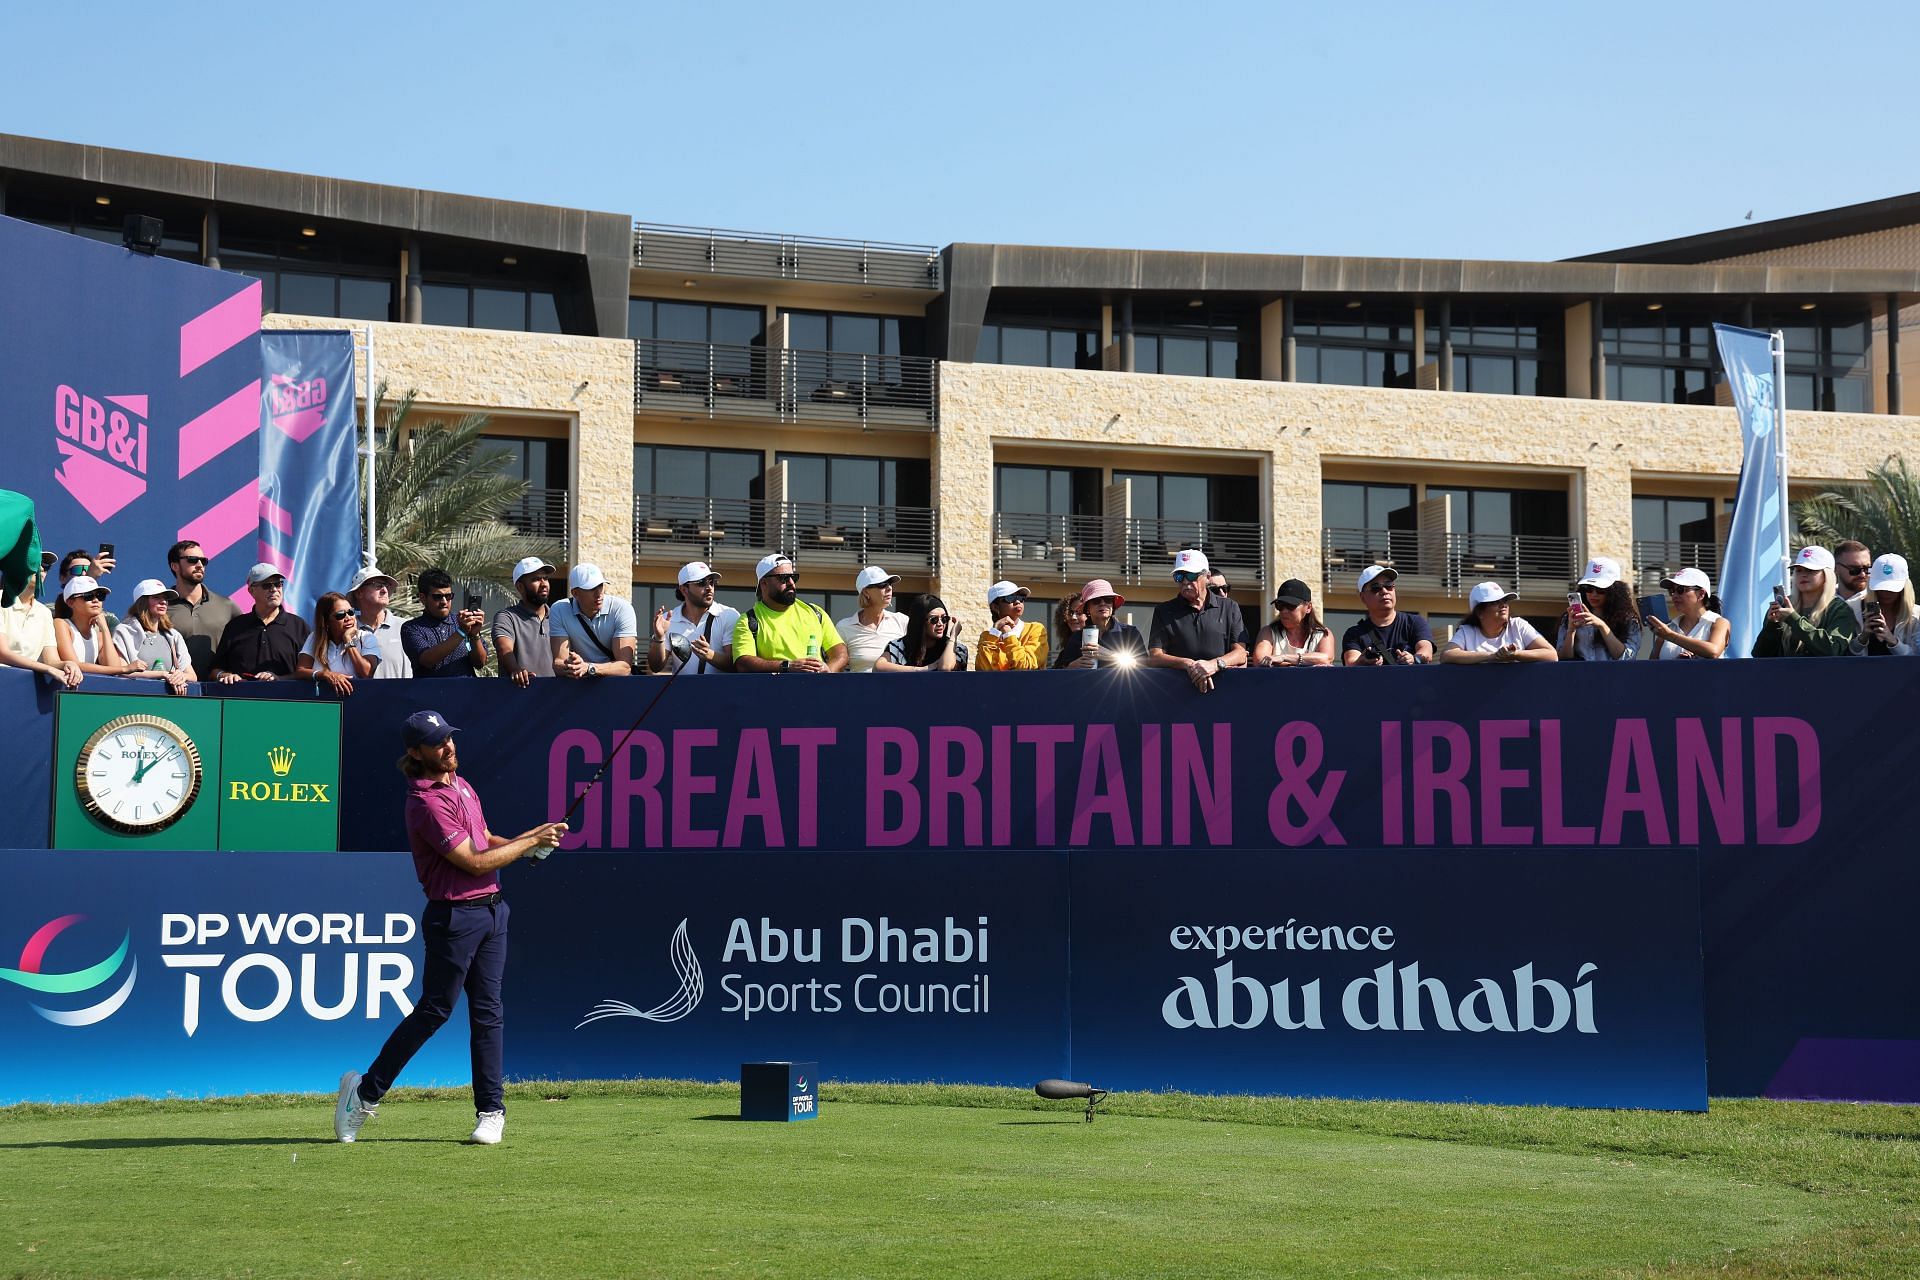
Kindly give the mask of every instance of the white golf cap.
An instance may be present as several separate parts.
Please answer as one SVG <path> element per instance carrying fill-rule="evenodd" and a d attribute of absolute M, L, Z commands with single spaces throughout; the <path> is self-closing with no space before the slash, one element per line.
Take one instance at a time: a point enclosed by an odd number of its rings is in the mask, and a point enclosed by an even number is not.
<path fill-rule="evenodd" d="M 763 579 L 776 570 L 781 563 L 793 564 L 791 557 L 777 552 L 764 557 L 757 563 L 755 572 L 757 581 Z"/>
<path fill-rule="evenodd" d="M 1369 566 L 1359 574 L 1357 589 L 1363 592 L 1374 579 L 1385 575 L 1390 582 L 1397 579 L 1397 570 L 1390 567 L 1375 564 Z"/>
<path fill-rule="evenodd" d="M 155 578 L 140 580 L 132 589 L 132 596 L 135 600 L 151 596 L 166 597 L 170 602 L 180 599 L 178 592 L 172 587 Z M 1904 562 L 1901 570 L 1904 574 Z"/>
<path fill-rule="evenodd" d="M 1664 587 L 1694 587 L 1699 589 L 1705 594 L 1711 594 L 1711 583 L 1707 574 L 1698 568 L 1689 566 L 1678 570 L 1662 579 L 1660 584 Z"/>
<path fill-rule="evenodd" d="M 1617 561 L 1604 557 L 1594 557 L 1588 561 L 1577 585 L 1584 587 L 1590 586 L 1602 589 L 1609 588 L 1621 580 L 1621 567 Z"/>
<path fill-rule="evenodd" d="M 988 590 L 987 599 L 990 605 L 1002 599 L 1013 597 L 1027 598 L 1030 593 L 1026 588 L 1021 587 L 1010 581 L 1002 580 L 992 584 Z"/>
<path fill-rule="evenodd" d="M 1517 593 L 1505 590 L 1497 581 L 1485 581 L 1474 585 L 1469 594 L 1470 607 L 1477 608 L 1486 604 L 1513 601 L 1518 599 Z"/>
<path fill-rule="evenodd" d="M 262 584 L 276 578 L 284 580 L 285 574 L 275 566 L 266 562 L 257 562 L 249 570 L 247 576 L 247 585 L 253 586 Z"/>
<path fill-rule="evenodd" d="M 62 599 L 71 599 L 76 596 L 90 593 L 97 590 L 111 593 L 111 588 L 107 588 L 88 575 L 77 575 L 67 581 L 61 589 Z"/>
<path fill-rule="evenodd" d="M 1830 551 L 1821 546 L 1807 546 L 1800 549 L 1793 562 L 1793 567 L 1815 571 L 1833 572 L 1835 561 Z"/>
<path fill-rule="evenodd" d="M 512 576 L 513 581 L 517 583 L 523 578 L 532 573 L 541 572 L 551 575 L 555 572 L 555 567 L 538 556 L 529 556 L 521 559 L 515 564 Z"/>
<path fill-rule="evenodd" d="M 606 581 L 605 576 L 597 565 L 589 563 L 581 563 L 572 567 L 569 574 L 569 589 L 589 590 L 602 586 Z"/>
<path fill-rule="evenodd" d="M 366 565 L 357 570 L 350 581 L 348 593 L 352 594 L 370 582 L 379 581 L 388 582 L 390 591 L 398 588 L 398 581 L 374 565 Z"/>
<path fill-rule="evenodd" d="M 1904 557 L 1895 553 L 1886 553 L 1875 559 L 1870 570 L 1868 587 L 1872 590 L 1897 592 L 1903 591 L 1909 583 L 1909 567 Z"/>
<path fill-rule="evenodd" d="M 879 566 L 869 566 L 862 569 L 856 577 L 856 591 L 862 591 L 872 586 L 896 584 L 900 579 L 899 575 L 892 575 Z"/>
<path fill-rule="evenodd" d="M 1210 572 L 1209 561 L 1202 550 L 1189 548 L 1179 551 L 1175 557 L 1172 572 L 1176 574 L 1186 572 L 1204 575 Z"/>
<path fill-rule="evenodd" d="M 702 581 L 710 577 L 717 578 L 722 576 L 705 562 L 695 561 L 683 565 L 678 572 L 677 585 L 685 585 L 691 582 Z"/>

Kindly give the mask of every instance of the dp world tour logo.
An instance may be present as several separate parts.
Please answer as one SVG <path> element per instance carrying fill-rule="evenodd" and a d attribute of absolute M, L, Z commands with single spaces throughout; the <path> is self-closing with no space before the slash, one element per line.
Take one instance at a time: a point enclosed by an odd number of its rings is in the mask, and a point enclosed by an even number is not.
<path fill-rule="evenodd" d="M 669 958 L 680 984 L 680 990 L 651 1009 L 643 1010 L 623 1001 L 608 999 L 596 1005 L 575 1029 L 605 1018 L 630 1017 L 658 1023 L 677 1021 L 689 1015 L 699 1004 L 704 994 L 704 975 L 687 935 L 687 920 L 683 918 L 673 933 L 669 945 Z"/>
<path fill-rule="evenodd" d="M 34 932 L 21 952 L 18 968 L 0 968 L 0 979 L 43 995 L 72 995 L 101 988 L 116 976 L 124 964 L 128 970 L 124 981 L 105 999 L 78 1009 L 51 1009 L 34 1002 L 31 1007 L 45 1020 L 64 1026 L 88 1026 L 102 1021 L 114 1014 L 129 998 L 137 977 L 137 957 L 130 956 L 130 934 L 124 934 L 116 951 L 87 968 L 61 973 L 43 972 L 45 954 L 53 940 L 73 925 L 86 919 L 85 915 L 73 914 L 53 919 Z"/>

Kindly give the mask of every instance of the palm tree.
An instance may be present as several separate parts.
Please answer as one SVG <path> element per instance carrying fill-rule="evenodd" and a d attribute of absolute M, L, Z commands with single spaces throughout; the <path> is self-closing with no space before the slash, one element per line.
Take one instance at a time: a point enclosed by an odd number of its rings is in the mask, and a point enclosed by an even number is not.
<path fill-rule="evenodd" d="M 523 535 L 502 518 L 528 491 L 524 481 L 500 469 L 507 452 L 484 446 L 482 433 L 489 420 L 486 414 L 467 414 L 452 424 L 411 421 L 416 393 L 410 390 L 381 415 L 375 450 L 374 485 L 378 520 L 375 563 L 401 583 L 393 598 L 396 612 L 418 614 L 412 578 L 428 567 L 444 568 L 457 582 L 494 584 L 512 596 L 511 568 L 521 557 L 537 555 L 559 564 L 563 549 L 556 540 Z M 383 382 L 376 391 L 377 402 L 386 407 L 387 386 Z"/>
<path fill-rule="evenodd" d="M 1894 456 L 1868 469 L 1866 484 L 1824 492 L 1797 505 L 1797 517 L 1801 534 L 1810 542 L 1828 546 L 1850 539 L 1862 542 L 1876 554 L 1893 550 L 1910 556 L 1920 554 L 1920 484 L 1903 457 Z"/>

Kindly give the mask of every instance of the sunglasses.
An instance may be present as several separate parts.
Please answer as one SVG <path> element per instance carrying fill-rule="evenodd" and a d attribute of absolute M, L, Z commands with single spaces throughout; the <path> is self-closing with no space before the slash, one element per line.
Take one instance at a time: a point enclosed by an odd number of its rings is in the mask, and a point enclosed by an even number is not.
<path fill-rule="evenodd" d="M 717 576 L 702 579 L 690 580 L 686 585 L 689 587 L 713 589 L 717 587 L 719 580 Z"/>
<path fill-rule="evenodd" d="M 183 556 L 178 559 L 177 563 L 189 565 L 199 565 L 204 566 L 209 562 L 207 557 L 201 556 Z"/>
<path fill-rule="evenodd" d="M 330 616 L 334 620 L 344 620 L 354 616 L 354 612 L 351 609 L 334 611 Z"/>
<path fill-rule="evenodd" d="M 1870 565 L 1851 565 L 1842 563 L 1838 567 L 1841 571 L 1853 576 L 1864 575 L 1870 571 Z"/>
<path fill-rule="evenodd" d="M 1230 595 L 1230 587 L 1219 585 L 1213 585 L 1208 589 L 1212 595 L 1224 597 Z"/>
<path fill-rule="evenodd" d="M 776 582 L 797 583 L 800 575 L 796 572 L 794 573 L 781 574 L 777 573 L 767 575 L 770 579 Z"/>
<path fill-rule="evenodd" d="M 423 598 L 430 601 L 451 601 L 453 597 L 453 592 L 449 591 L 427 593 Z"/>
<path fill-rule="evenodd" d="M 1185 571 L 1176 571 L 1173 576 L 1176 583 L 1183 585 L 1196 581 L 1202 576 L 1198 573 Z"/>
<path fill-rule="evenodd" d="M 97 603 L 102 603 L 108 598 L 108 594 L 104 589 L 92 592 L 84 593 L 71 598 L 76 601 L 87 601 Z"/>
<path fill-rule="evenodd" d="M 1374 582 L 1367 585 L 1363 590 L 1369 593 L 1383 593 L 1393 589 L 1393 583 L 1389 582 Z"/>
<path fill-rule="evenodd" d="M 67 577 L 78 576 L 87 576 L 91 574 L 92 566 L 90 562 L 82 561 L 76 561 L 69 565 L 63 572 Z"/>
<path fill-rule="evenodd" d="M 929 614 L 925 620 L 929 625 L 936 624 L 943 624 L 949 621 L 948 615 L 943 614 Z"/>

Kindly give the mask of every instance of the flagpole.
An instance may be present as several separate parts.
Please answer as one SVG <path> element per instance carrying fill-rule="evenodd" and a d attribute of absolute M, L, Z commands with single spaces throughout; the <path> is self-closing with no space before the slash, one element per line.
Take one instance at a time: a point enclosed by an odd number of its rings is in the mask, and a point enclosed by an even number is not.
<path fill-rule="evenodd" d="M 366 375 L 366 390 L 365 467 L 366 523 L 363 563 L 366 567 L 376 564 L 376 541 L 375 474 L 377 450 L 375 436 L 377 405 L 375 401 L 376 378 L 373 329 L 370 324 L 364 331 Z"/>
<path fill-rule="evenodd" d="M 1779 498 L 1782 534 L 1781 545 L 1781 583 L 1791 582 L 1790 568 L 1795 537 L 1791 520 L 1791 507 L 1788 492 L 1787 446 L 1785 436 L 1785 406 L 1786 385 L 1784 333 L 1776 329 L 1769 334 L 1769 348 L 1773 366 L 1773 408 L 1775 437 L 1777 444 Z"/>

